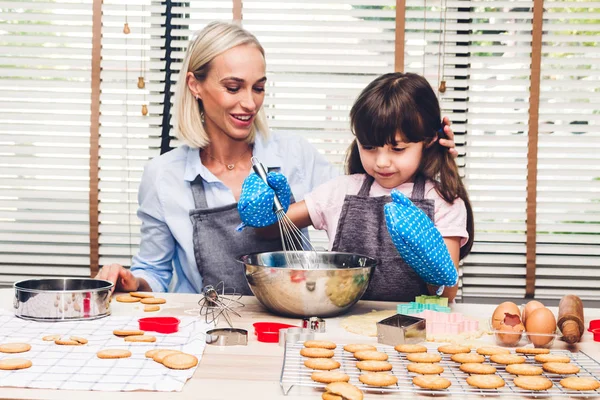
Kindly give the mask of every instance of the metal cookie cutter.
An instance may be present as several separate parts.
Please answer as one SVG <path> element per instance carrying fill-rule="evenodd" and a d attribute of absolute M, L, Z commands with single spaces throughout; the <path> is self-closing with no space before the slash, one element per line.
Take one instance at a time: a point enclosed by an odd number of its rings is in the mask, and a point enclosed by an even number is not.
<path fill-rule="evenodd" d="M 211 345 L 224 346 L 247 345 L 248 339 L 248 333 L 245 329 L 229 328 L 215 328 L 217 329 L 208 330 L 206 333 L 206 343 Z"/>
<path fill-rule="evenodd" d="M 426 340 L 426 319 L 401 314 L 397 314 L 376 323 L 378 343 L 394 346 L 398 344 L 411 343 L 418 343 Z"/>
<path fill-rule="evenodd" d="M 306 328 L 318 333 L 324 333 L 326 330 L 326 323 L 324 319 L 317 317 L 311 317 L 309 318 L 304 318 L 303 321 L 303 328 Z"/>
<path fill-rule="evenodd" d="M 279 330 L 279 345 L 284 346 L 288 343 L 293 343 L 302 342 L 314 339 L 314 332 L 307 328 L 289 328 Z"/>

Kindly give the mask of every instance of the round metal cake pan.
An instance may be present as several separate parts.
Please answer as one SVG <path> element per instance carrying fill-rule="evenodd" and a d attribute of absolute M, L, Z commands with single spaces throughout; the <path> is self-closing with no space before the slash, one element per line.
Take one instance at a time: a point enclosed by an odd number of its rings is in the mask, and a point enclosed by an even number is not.
<path fill-rule="evenodd" d="M 113 285 L 110 281 L 87 278 L 51 278 L 49 279 L 33 279 L 16 282 L 13 286 L 15 290 L 14 311 L 16 316 L 25 319 L 39 321 L 63 321 L 86 320 L 101 318 L 110 315 L 110 296 Z"/>

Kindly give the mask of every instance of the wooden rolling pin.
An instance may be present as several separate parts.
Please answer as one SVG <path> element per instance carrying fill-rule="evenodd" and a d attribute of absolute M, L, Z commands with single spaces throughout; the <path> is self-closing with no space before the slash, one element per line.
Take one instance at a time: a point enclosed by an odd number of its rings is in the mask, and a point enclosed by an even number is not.
<path fill-rule="evenodd" d="M 584 325 L 583 304 L 580 298 L 574 295 L 565 295 L 561 300 L 559 304 L 558 322 L 557 325 L 562 333 L 564 341 L 570 344 L 572 344 L 580 341 L 584 331 Z"/>

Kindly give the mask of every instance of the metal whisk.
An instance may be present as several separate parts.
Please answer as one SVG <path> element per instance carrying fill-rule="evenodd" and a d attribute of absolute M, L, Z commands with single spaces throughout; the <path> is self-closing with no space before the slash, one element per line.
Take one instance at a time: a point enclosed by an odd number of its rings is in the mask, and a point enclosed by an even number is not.
<path fill-rule="evenodd" d="M 290 219 L 287 215 L 277 195 L 274 196 L 274 211 L 277 216 L 283 252 L 288 266 L 300 266 L 305 269 L 310 269 L 314 267 L 315 260 L 317 260 L 317 253 L 310 241 L 303 233 Z M 268 184 L 266 170 L 256 157 L 251 158 L 253 169 L 256 173 L 264 182 Z"/>
<path fill-rule="evenodd" d="M 200 307 L 199 315 L 204 316 L 206 323 L 217 323 L 220 316 L 224 317 L 230 327 L 233 328 L 229 312 L 231 312 L 241 318 L 241 315 L 233 309 L 237 308 L 244 307 L 244 303 L 240 302 L 242 294 L 236 293 L 235 288 L 225 288 L 223 280 L 215 286 L 209 285 L 205 286 L 202 292 L 203 296 L 198 303 Z"/>

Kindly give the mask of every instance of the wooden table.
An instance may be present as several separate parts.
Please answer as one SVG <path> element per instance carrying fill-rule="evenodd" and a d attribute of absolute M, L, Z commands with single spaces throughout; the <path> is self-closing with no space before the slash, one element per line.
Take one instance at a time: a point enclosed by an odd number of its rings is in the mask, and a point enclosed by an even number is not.
<path fill-rule="evenodd" d="M 279 382 L 283 358 L 283 348 L 274 343 L 261 343 L 255 339 L 252 323 L 260 321 L 282 322 L 297 325 L 301 324 L 300 319 L 288 319 L 271 315 L 266 312 L 254 297 L 244 297 L 245 307 L 241 309 L 241 318 L 234 317 L 233 322 L 235 327 L 248 330 L 248 345 L 227 347 L 207 346 L 201 361 L 192 379 L 187 382 L 182 392 L 89 392 L 41 389 L 0 388 L 0 398 L 30 399 L 83 399 L 88 400 L 109 398 L 113 400 L 128 399 L 156 399 L 197 399 L 224 400 L 243 399 L 279 400 L 320 399 L 320 394 L 311 388 L 294 386 L 287 397 L 283 395 Z M 376 339 L 349 333 L 339 326 L 342 317 L 327 319 L 327 333 L 317 334 L 315 338 L 331 340 L 338 343 L 367 342 L 376 343 Z M 163 294 L 168 301 L 167 306 L 154 315 L 186 315 L 184 310 L 190 310 L 198 307 L 199 294 Z M 456 304 L 452 306 L 454 311 L 481 318 L 489 318 L 496 305 L 471 304 Z M 375 310 L 395 310 L 395 303 L 361 301 L 351 310 L 350 314 L 360 314 Z M 593 342 L 591 335 L 587 331 L 578 348 L 596 359 L 600 359 L 600 343 Z M 0 308 L 11 310 L 14 293 L 13 289 L 0 289 Z M 132 305 L 112 301 L 112 315 L 132 315 Z M 585 309 L 586 327 L 588 320 L 600 318 L 600 309 Z M 480 339 L 482 344 L 493 344 L 493 338 L 488 334 Z M 369 393 L 364 399 L 384 399 L 387 397 Z M 558 349 L 566 347 L 563 342 L 556 341 L 553 348 Z M 415 394 L 407 394 L 405 398 L 416 398 Z M 557 314 L 556 308 L 549 307 Z M 426 399 L 432 396 L 421 396 Z"/>

